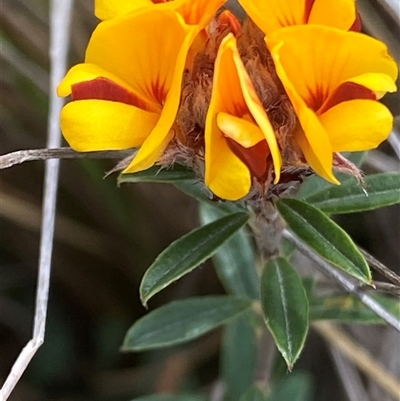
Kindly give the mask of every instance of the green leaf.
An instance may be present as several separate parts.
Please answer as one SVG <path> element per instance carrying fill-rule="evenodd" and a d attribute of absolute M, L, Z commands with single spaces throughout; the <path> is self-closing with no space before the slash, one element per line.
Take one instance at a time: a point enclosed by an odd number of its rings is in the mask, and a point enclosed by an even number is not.
<path fill-rule="evenodd" d="M 215 253 L 218 248 L 229 238 L 246 223 L 248 219 L 248 215 L 244 213 L 236 213 L 224 217 L 203 227 L 196 229 L 175 241 L 160 254 L 146 272 L 142 280 L 140 287 L 140 296 L 143 304 L 146 304 L 151 297 L 166 287 L 170 284 L 191 271 Z"/>
<path fill-rule="evenodd" d="M 349 235 L 325 214 L 313 206 L 301 201 L 294 199 L 283 199 L 276 204 L 280 212 L 293 232 L 326 260 L 355 277 L 366 283 L 371 283 L 371 273 L 368 265 L 363 256 L 351 239 Z"/>
<path fill-rule="evenodd" d="M 138 351 L 147 350 L 169 346 L 186 342 L 196 338 L 228 322 L 247 310 L 251 307 L 251 301 L 228 296 L 211 296 L 193 298 L 172 302 L 153 311 L 136 321 L 127 332 L 123 343 L 122 350 L 129 351 Z"/>
<path fill-rule="evenodd" d="M 385 324 L 385 321 L 379 317 L 365 305 L 354 295 L 344 295 L 320 297 L 313 298 L 310 304 L 310 318 L 313 320 L 327 319 L 332 320 L 337 320 L 343 322 L 347 322 L 365 324 Z M 377 295 L 373 297 L 385 308 L 387 312 L 396 316 L 400 316 L 400 303 L 398 299 Z"/>
<path fill-rule="evenodd" d="M 256 385 L 252 385 L 242 396 L 239 401 L 266 401 L 267 399 L 265 395 L 261 389 L 257 386 Z"/>
<path fill-rule="evenodd" d="M 382 173 L 365 177 L 366 190 L 366 194 L 363 190 L 360 184 L 354 180 L 348 180 L 340 186 L 336 186 L 317 193 L 307 198 L 307 201 L 326 213 L 349 213 L 365 211 L 400 203 L 400 173 Z"/>
<path fill-rule="evenodd" d="M 151 395 L 138 398 L 136 398 L 131 401 L 206 401 L 206 398 L 201 396 L 187 394 L 187 395 L 183 394 L 179 395 L 180 394 L 157 394 L 155 395 Z"/>
<path fill-rule="evenodd" d="M 261 303 L 267 325 L 275 340 L 276 345 L 287 363 L 288 369 L 291 370 L 300 353 L 303 349 L 308 330 L 308 307 L 308 300 L 300 278 L 292 266 L 283 258 L 276 258 L 269 261 L 263 271 L 261 281 Z"/>
<path fill-rule="evenodd" d="M 303 199 L 313 194 L 332 187 L 334 185 L 322 178 L 316 175 L 312 175 L 312 176 L 305 178 L 304 182 L 301 185 L 298 193 L 296 198 Z M 345 153 L 344 156 L 358 167 L 360 167 L 367 156 L 367 152 L 353 152 L 351 153 Z M 355 179 L 350 175 L 342 173 L 335 174 L 339 181 L 343 183 L 350 179 Z"/>
<path fill-rule="evenodd" d="M 118 178 L 118 184 L 129 183 L 141 183 L 145 182 L 162 183 L 173 183 L 181 181 L 186 181 L 190 180 L 194 181 L 195 175 L 193 171 L 184 166 L 178 164 L 174 164 L 171 168 L 166 169 L 159 166 L 154 166 L 146 170 L 135 173 L 127 174 L 120 174 Z"/>
<path fill-rule="evenodd" d="M 286 376 L 278 382 L 277 386 L 274 386 L 271 394 L 267 401 L 309 401 L 313 399 L 313 384 L 311 379 L 309 375 L 305 373 L 300 372 L 296 372 Z"/>
<path fill-rule="evenodd" d="M 250 240 L 250 236 L 246 229 L 242 228 L 237 232 L 219 248 L 212 258 L 215 267 L 218 275 L 227 292 L 239 297 L 246 297 L 255 299 L 259 299 L 259 280 L 256 268 L 256 259 L 253 245 Z M 226 215 L 226 211 L 204 203 L 200 203 L 200 219 L 202 224 L 207 224 Z"/>
<path fill-rule="evenodd" d="M 246 315 L 243 315 L 226 326 L 222 348 L 221 373 L 222 379 L 225 385 L 225 398 L 230 401 L 237 401 L 241 395 L 245 392 L 254 381 L 255 372 L 257 360 L 257 345 L 255 329 L 246 318 Z"/>

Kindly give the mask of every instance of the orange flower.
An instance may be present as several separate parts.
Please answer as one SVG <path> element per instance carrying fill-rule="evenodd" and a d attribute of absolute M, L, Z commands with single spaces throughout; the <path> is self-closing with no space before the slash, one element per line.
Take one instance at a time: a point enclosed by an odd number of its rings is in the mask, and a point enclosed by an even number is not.
<path fill-rule="evenodd" d="M 266 1 L 254 0 L 239 0 L 239 2 L 245 10 L 249 16 L 265 34 L 267 34 L 281 28 L 294 25 L 313 24 L 323 25 L 345 30 L 359 30 L 359 20 L 355 6 L 355 0 L 270 0 Z"/>
<path fill-rule="evenodd" d="M 304 25 L 284 28 L 275 31 L 266 36 L 265 41 L 274 61 L 277 73 L 293 105 L 302 128 L 295 133 L 295 137 L 309 165 L 319 174 L 330 181 L 338 183 L 332 172 L 332 164 L 333 152 L 370 150 L 386 139 L 392 127 L 393 117 L 387 108 L 376 101 L 387 92 L 396 91 L 395 81 L 398 73 L 396 63 L 388 54 L 386 46 L 381 42 L 363 34 L 314 25 Z"/>
<path fill-rule="evenodd" d="M 252 176 L 261 177 L 267 172 L 267 156 L 271 155 L 275 169 L 276 181 L 278 181 L 281 167 L 281 157 L 273 128 L 261 103 L 240 57 L 236 44 L 236 40 L 232 34 L 228 34 L 222 41 L 216 58 L 211 99 L 206 119 L 205 136 L 205 183 L 217 196 L 229 200 L 236 200 L 246 195 L 249 191 L 252 184 Z"/>

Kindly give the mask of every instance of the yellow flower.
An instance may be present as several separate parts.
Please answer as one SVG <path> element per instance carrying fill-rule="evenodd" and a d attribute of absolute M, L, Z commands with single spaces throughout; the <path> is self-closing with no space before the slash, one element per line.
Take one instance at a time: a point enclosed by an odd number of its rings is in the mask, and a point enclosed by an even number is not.
<path fill-rule="evenodd" d="M 249 16 L 265 34 L 281 28 L 294 25 L 313 24 L 323 25 L 345 30 L 359 30 L 359 19 L 356 11 L 355 0 L 266 0 L 262 1 L 258 0 L 239 0 L 239 2 L 245 10 Z"/>
<path fill-rule="evenodd" d="M 271 154 L 276 175 L 276 181 L 278 181 L 281 167 L 281 157 L 274 131 L 263 107 L 256 93 L 253 85 L 240 57 L 236 44 L 235 36 L 228 34 L 221 42 L 216 58 L 211 99 L 206 119 L 205 134 L 205 183 L 217 196 L 229 200 L 236 200 L 246 195 L 249 191 L 252 184 L 252 177 L 263 177 L 267 170 L 268 156 Z"/>
<path fill-rule="evenodd" d="M 286 27 L 275 31 L 266 36 L 265 41 L 274 61 L 277 73 L 294 107 L 302 129 L 295 131 L 295 137 L 308 163 L 319 174 L 330 181 L 338 183 L 332 172 L 333 152 L 368 150 L 374 148 L 387 138 L 392 126 L 393 117 L 387 108 L 376 101 L 387 92 L 396 91 L 395 81 L 398 73 L 396 63 L 388 54 L 386 46 L 379 41 L 360 33 L 348 32 L 323 26 L 311 25 Z"/>

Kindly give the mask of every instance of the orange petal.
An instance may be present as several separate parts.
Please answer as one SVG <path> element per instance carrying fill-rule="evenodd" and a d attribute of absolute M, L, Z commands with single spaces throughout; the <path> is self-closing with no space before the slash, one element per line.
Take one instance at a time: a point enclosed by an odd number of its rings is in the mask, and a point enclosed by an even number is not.
<path fill-rule="evenodd" d="M 135 157 L 130 164 L 124 171 L 124 173 L 131 173 L 147 169 L 153 165 L 158 160 L 172 138 L 174 134 L 171 130 L 176 118 L 180 102 L 181 90 L 184 69 L 188 50 L 194 39 L 197 33 L 197 29 L 193 29 L 186 36 L 181 46 L 181 50 L 177 56 L 174 67 L 175 67 L 170 86 L 160 118 L 156 126 L 141 147 Z"/>
<path fill-rule="evenodd" d="M 182 15 L 186 23 L 190 24 L 197 25 L 201 28 L 205 28 L 206 26 L 214 17 L 218 9 L 223 6 L 226 0 L 174 0 L 167 3 L 159 6 L 162 8 L 167 8 L 168 5 L 177 12 Z"/>
<path fill-rule="evenodd" d="M 271 32 L 280 28 L 293 25 L 304 24 L 306 23 L 306 17 L 305 13 L 306 5 L 306 0 L 270 0 L 266 1 L 254 0 L 238 0 L 248 15 L 266 35 Z"/>
<path fill-rule="evenodd" d="M 350 30 L 356 19 L 356 13 L 355 0 L 315 0 L 312 7 L 308 20 L 308 24 L 316 24 L 323 25 L 345 30 Z"/>
<path fill-rule="evenodd" d="M 332 163 L 333 161 L 332 150 L 328 136 L 318 119 L 315 113 L 304 100 L 301 93 L 298 92 L 299 83 L 303 79 L 298 79 L 294 84 L 287 74 L 285 66 L 288 61 L 287 54 L 280 51 L 284 44 L 282 43 L 272 48 L 272 54 L 275 64 L 277 73 L 282 82 L 296 112 L 301 126 L 304 132 L 298 140 L 300 146 L 307 161 L 316 172 L 332 182 L 336 181 L 332 171 Z M 284 57 L 281 61 L 281 55 Z"/>
<path fill-rule="evenodd" d="M 334 152 L 353 151 L 362 151 L 375 148 L 388 137 L 393 125 L 393 118 L 389 110 L 383 105 L 376 101 L 375 100 L 352 100 L 341 103 L 331 108 L 326 112 L 319 116 L 321 123 L 328 134 Z"/>
<path fill-rule="evenodd" d="M 63 134 L 70 146 L 77 151 L 88 151 L 125 149 L 141 145 L 156 124 L 159 118 L 158 114 L 147 112 L 136 107 L 121 103 L 95 99 L 97 100 L 80 100 L 71 102 L 64 106 L 61 113 L 61 126 Z"/>
<path fill-rule="evenodd" d="M 100 23 L 93 34 L 86 53 L 86 62 L 99 66 L 128 84 L 132 91 L 151 103 L 157 103 L 163 105 L 171 85 L 178 61 L 178 57 L 185 58 L 190 46 L 198 32 L 198 28 L 193 26 L 187 26 L 180 15 L 170 10 L 151 9 L 145 8 L 146 11 L 129 14 Z M 185 55 L 180 54 L 184 45 Z M 183 74 L 183 66 L 179 72 Z M 162 29 L 155 29 L 155 27 L 162 27 Z M 189 43 L 187 37 L 191 38 Z"/>

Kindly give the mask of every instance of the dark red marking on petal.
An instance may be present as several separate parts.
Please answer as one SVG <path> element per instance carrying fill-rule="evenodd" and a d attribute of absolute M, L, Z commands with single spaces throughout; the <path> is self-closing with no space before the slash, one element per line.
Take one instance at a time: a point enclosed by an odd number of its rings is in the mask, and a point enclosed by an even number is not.
<path fill-rule="evenodd" d="M 351 82 L 345 82 L 338 87 L 334 92 L 327 103 L 318 111 L 318 114 L 321 114 L 336 105 L 345 101 L 357 99 L 365 99 L 376 100 L 376 96 L 373 91 L 361 85 Z"/>
<path fill-rule="evenodd" d="M 362 22 L 360 14 L 356 10 L 356 18 L 353 24 L 349 29 L 350 31 L 361 32 L 362 26 Z"/>
<path fill-rule="evenodd" d="M 242 160 L 250 170 L 252 176 L 259 178 L 263 177 L 267 169 L 267 156 L 269 155 L 270 151 L 266 141 L 262 140 L 257 144 L 249 148 L 245 148 L 230 138 L 226 137 L 225 138 L 227 141 L 228 145 L 234 154 Z"/>
<path fill-rule="evenodd" d="M 313 7 L 315 0 L 306 0 L 305 4 L 304 17 L 304 22 L 308 22 L 309 16 L 310 18 L 311 11 Z"/>
<path fill-rule="evenodd" d="M 129 91 L 125 88 L 111 80 L 103 77 L 100 77 L 89 81 L 80 82 L 72 85 L 72 100 L 82 100 L 95 99 L 113 101 L 135 106 L 144 110 L 147 110 L 148 108 L 145 102 L 133 93 Z"/>

